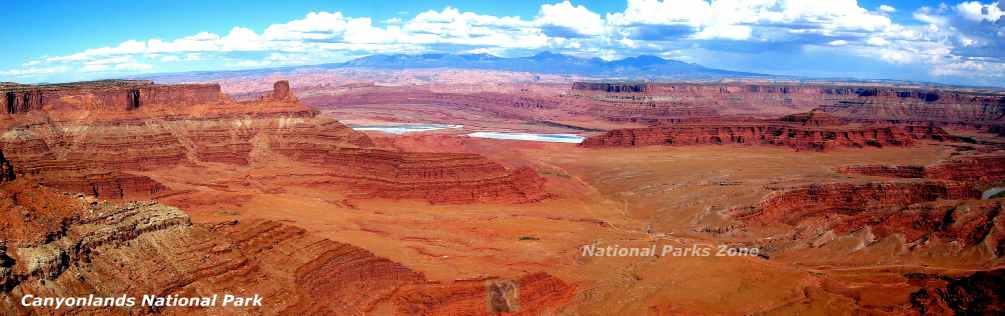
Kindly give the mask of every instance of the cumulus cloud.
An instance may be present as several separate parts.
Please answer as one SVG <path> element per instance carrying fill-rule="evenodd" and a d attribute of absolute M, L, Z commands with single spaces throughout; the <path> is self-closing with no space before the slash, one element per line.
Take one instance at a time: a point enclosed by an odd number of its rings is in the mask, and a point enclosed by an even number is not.
<path fill-rule="evenodd" d="M 960 14 L 960 16 L 968 20 L 978 22 L 986 21 L 991 22 L 995 22 L 999 20 L 1003 14 L 1001 7 L 998 2 L 987 4 L 983 4 L 976 1 L 972 1 L 968 2 L 964 2 L 960 3 L 955 7 Z"/>
<path fill-rule="evenodd" d="M 541 6 L 539 17 L 536 20 L 546 34 L 550 36 L 567 37 L 590 36 L 601 35 L 605 30 L 605 22 L 599 14 L 593 12 L 581 5 L 574 6 L 568 1 L 564 1 L 553 5 L 549 4 L 545 4 Z"/>
<path fill-rule="evenodd" d="M 524 54 L 545 50 L 562 52 L 584 57 L 617 58 L 645 54 L 699 58 L 702 52 L 757 55 L 767 51 L 793 52 L 823 50 L 831 54 L 852 56 L 900 65 L 926 67 L 933 76 L 953 76 L 967 71 L 1000 72 L 1005 52 L 1005 24 L 1001 2 L 986 3 L 974 1 L 914 9 L 911 23 L 895 22 L 891 17 L 898 9 L 884 3 L 870 11 L 854 0 L 807 1 L 798 0 L 627 0 L 623 10 L 602 15 L 583 5 L 564 1 L 542 4 L 534 17 L 498 16 L 460 10 L 452 7 L 420 12 L 411 17 L 401 16 L 378 22 L 368 17 L 351 17 L 339 12 L 311 12 L 301 18 L 271 25 L 260 30 L 235 25 L 225 34 L 201 32 L 173 39 L 153 38 L 132 40 L 62 56 L 43 57 L 23 63 L 20 68 L 0 71 L 0 76 L 17 78 L 42 77 L 60 73 L 120 73 L 161 70 L 162 66 L 204 63 L 218 67 L 243 68 L 333 62 L 375 53 L 476 52 L 499 55 Z"/>

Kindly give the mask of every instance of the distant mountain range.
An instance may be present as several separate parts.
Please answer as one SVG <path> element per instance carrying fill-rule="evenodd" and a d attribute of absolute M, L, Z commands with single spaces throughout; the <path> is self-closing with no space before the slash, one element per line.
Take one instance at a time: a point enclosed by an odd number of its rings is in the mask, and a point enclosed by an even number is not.
<path fill-rule="evenodd" d="M 400 55 L 373 55 L 338 64 L 324 65 L 337 68 L 344 67 L 375 68 L 384 69 L 437 68 L 479 69 L 587 76 L 592 77 L 655 78 L 707 78 L 761 76 L 765 75 L 708 68 L 700 65 L 671 60 L 649 55 L 645 55 L 617 60 L 608 61 L 598 58 L 579 58 L 567 55 L 544 52 L 536 55 L 526 57 L 506 58 L 485 54 L 466 54 L 462 55 L 442 54 Z"/>
<path fill-rule="evenodd" d="M 276 74 L 316 69 L 363 68 L 398 70 L 405 69 L 451 68 L 456 69 L 477 69 L 524 72 L 560 75 L 572 75 L 599 78 L 613 78 L 629 80 L 659 79 L 688 80 L 754 77 L 761 78 L 772 76 L 762 74 L 724 70 L 705 67 L 700 65 L 646 55 L 609 61 L 598 58 L 582 58 L 561 54 L 544 52 L 532 56 L 508 58 L 484 54 L 432 54 L 410 55 L 401 54 L 387 55 L 372 55 L 340 63 L 246 70 L 224 71 L 205 71 L 178 73 L 139 75 L 135 79 L 146 79 L 164 82 L 201 81 L 246 76 Z"/>

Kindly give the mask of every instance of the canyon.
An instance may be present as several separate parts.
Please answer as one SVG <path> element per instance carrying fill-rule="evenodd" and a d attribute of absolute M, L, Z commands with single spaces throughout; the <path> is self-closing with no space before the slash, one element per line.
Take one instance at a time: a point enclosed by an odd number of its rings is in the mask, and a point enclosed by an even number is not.
<path fill-rule="evenodd" d="M 366 135 L 355 132 L 336 120 L 324 117 L 297 102 L 285 81 L 277 82 L 273 92 L 252 101 L 234 102 L 221 93 L 218 85 L 158 85 L 147 82 L 115 81 L 39 87 L 32 89 L 17 87 L 40 100 L 29 111 L 13 113 L 1 122 L 7 129 L 0 142 L 10 160 L 17 164 L 21 172 L 36 177 L 41 183 L 58 188 L 112 198 L 157 196 L 170 193 L 166 187 L 138 172 L 169 168 L 185 164 L 220 163 L 234 165 L 250 165 L 255 158 L 265 163 L 274 155 L 326 167 L 332 183 L 349 187 L 363 196 L 422 199 L 439 203 L 485 200 L 520 202 L 546 198 L 538 192 L 539 180 L 531 170 L 508 170 L 477 155 L 442 153 L 407 153 L 376 148 Z"/>
<path fill-rule="evenodd" d="M 850 124 L 827 114 L 814 111 L 809 113 L 786 116 L 776 120 L 744 121 L 731 122 L 727 120 L 711 122 L 680 123 L 642 128 L 616 129 L 603 134 L 587 138 L 581 145 L 587 147 L 601 147 L 667 145 L 730 144 L 767 145 L 785 146 L 798 150 L 811 150 L 824 151 L 839 148 L 852 148 L 898 146 L 911 146 L 921 139 L 947 140 L 953 138 L 941 128 L 917 126 L 874 126 L 859 124 Z"/>
<path fill-rule="evenodd" d="M 354 246 L 313 236 L 303 229 L 273 221 L 235 221 L 210 224 L 193 224 L 183 210 L 153 202 L 112 203 L 88 197 L 62 193 L 20 179 L 3 185 L 0 212 L 4 218 L 0 256 L 0 310 L 19 315 L 58 312 L 55 308 L 26 307 L 19 303 L 22 296 L 43 297 L 141 297 L 145 295 L 201 297 L 222 293 L 238 295 L 255 294 L 265 297 L 266 304 L 241 313 L 288 314 L 357 314 L 385 310 L 396 314 L 437 315 L 447 311 L 469 315 L 491 315 L 501 311 L 522 315 L 538 315 L 567 303 L 575 288 L 545 273 L 532 274 L 512 280 L 490 278 L 449 282 L 431 282 L 423 274 Z M 129 314 L 135 313 L 178 314 L 206 314 L 235 313 L 234 308 L 155 307 L 145 306 L 123 307 L 84 306 L 71 309 L 72 313 Z M 520 290 L 511 301 L 487 305 L 485 297 L 494 289 L 488 285 L 508 283 L 519 285 Z"/>
<path fill-rule="evenodd" d="M 267 300 L 262 308 L 72 309 L 67 314 L 254 314 L 483 315 L 871 314 L 902 315 L 996 312 L 1003 308 L 994 287 L 1005 264 L 1003 198 L 981 199 L 981 192 L 1005 182 L 1005 147 L 995 126 L 1003 126 L 1003 97 L 995 93 L 945 87 L 749 80 L 655 83 L 591 82 L 523 73 L 480 73 L 460 70 L 338 71 L 173 84 L 123 80 L 47 85 L 3 84 L 0 149 L 0 310 L 20 315 L 47 314 L 18 305 L 21 296 L 258 294 Z M 758 256 L 703 256 L 599 257 L 581 255 L 587 245 L 757 248 Z M 582 144 L 471 137 L 475 133 L 565 134 L 585 138 Z M 393 124 L 455 126 L 400 134 L 350 128 Z"/>

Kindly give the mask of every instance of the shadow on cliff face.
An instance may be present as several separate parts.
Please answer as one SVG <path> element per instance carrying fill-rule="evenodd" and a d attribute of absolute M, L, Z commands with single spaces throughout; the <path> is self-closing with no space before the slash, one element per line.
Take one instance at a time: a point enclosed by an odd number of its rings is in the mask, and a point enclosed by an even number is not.
<path fill-rule="evenodd" d="M 998 315 L 1005 314 L 1005 272 L 1005 268 L 988 271 L 982 271 L 963 277 L 946 277 L 931 278 L 923 276 L 915 278 L 915 282 L 927 282 L 926 286 L 916 292 L 912 293 L 910 298 L 912 308 L 924 315 Z"/>

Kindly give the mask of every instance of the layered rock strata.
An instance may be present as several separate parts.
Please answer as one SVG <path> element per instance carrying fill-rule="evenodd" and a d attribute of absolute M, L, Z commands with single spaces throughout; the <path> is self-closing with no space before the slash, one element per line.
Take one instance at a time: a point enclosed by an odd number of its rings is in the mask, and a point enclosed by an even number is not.
<path fill-rule="evenodd" d="M 981 271 L 965 276 L 946 276 L 910 275 L 912 282 L 923 287 L 910 295 L 910 306 L 921 315 L 991 315 L 1005 313 L 1005 287 L 1000 286 L 1005 280 L 1005 269 L 996 269 L 988 271 Z"/>
<path fill-rule="evenodd" d="M 574 83 L 572 89 L 574 93 L 593 98 L 605 98 L 663 100 L 676 106 L 701 106 L 723 110 L 729 113 L 759 113 L 758 109 L 788 109 L 795 112 L 816 108 L 843 118 L 873 122 L 878 120 L 922 123 L 926 122 L 978 124 L 1001 123 L 1005 118 L 1005 94 L 958 89 L 915 87 L 900 87 L 889 85 L 860 85 L 735 82 L 731 83 Z"/>
<path fill-rule="evenodd" d="M 414 154 L 377 148 L 369 138 L 300 104 L 285 81 L 277 82 L 273 92 L 255 101 L 235 102 L 223 95 L 217 85 L 159 85 L 147 82 L 111 81 L 49 86 L 18 86 L 19 91 L 44 95 L 38 106 L 28 113 L 9 115 L 0 120 L 6 131 L 0 138 L 0 146 L 23 174 L 31 175 L 46 185 L 108 198 L 136 197 L 147 198 L 163 194 L 170 189 L 141 173 L 184 165 L 218 163 L 242 166 L 251 165 L 254 155 L 281 155 L 300 162 L 330 167 L 331 183 L 347 186 L 353 193 L 368 197 L 422 199 L 434 202 L 457 203 L 480 201 L 516 202 L 536 201 L 547 196 L 540 189 L 543 180 L 533 170 L 509 170 L 479 155 L 447 153 Z M 134 91 L 139 91 L 139 102 L 134 102 Z"/>
<path fill-rule="evenodd" d="M 993 154 L 975 156 L 961 157 L 926 166 L 912 165 L 855 165 L 842 167 L 837 170 L 843 173 L 902 178 L 924 178 L 963 181 L 982 183 L 987 183 L 1005 179 L 1005 155 Z"/>
<path fill-rule="evenodd" d="M 795 116 L 788 116 L 778 120 L 743 121 L 729 122 L 691 122 L 642 128 L 618 129 L 586 138 L 580 146 L 587 147 L 627 147 L 657 145 L 670 145 L 675 146 L 709 144 L 731 144 L 784 146 L 800 150 L 826 151 L 838 148 L 852 148 L 898 146 L 911 146 L 919 139 L 950 140 L 954 138 L 938 127 L 912 128 L 893 126 L 878 126 L 850 124 L 824 114 L 814 112 Z"/>
<path fill-rule="evenodd" d="M 152 202 L 135 202 L 116 204 L 58 193 L 22 180 L 0 185 L 0 211 L 5 219 L 32 216 L 30 221 L 5 222 L 0 235 L 0 311 L 14 315 L 39 315 L 57 312 L 75 314 L 270 314 L 355 315 L 386 311 L 412 315 L 440 315 L 445 314 L 490 315 L 505 311 L 515 315 L 536 315 L 553 312 L 572 299 L 574 287 L 550 275 L 538 273 L 510 280 L 492 279 L 449 282 L 430 282 L 419 272 L 354 246 L 316 237 L 299 228 L 270 221 L 256 220 L 215 224 L 193 224 L 181 209 Z M 264 306 L 243 308 L 221 307 L 152 307 L 139 305 L 143 296 L 203 297 L 221 293 L 245 296 L 260 295 Z M 131 307 L 81 306 L 59 309 L 20 306 L 21 299 L 28 295 L 35 297 L 135 297 L 138 303 Z M 490 297 L 496 294 L 488 283 L 505 282 L 517 288 L 512 305 L 490 305 Z"/>
<path fill-rule="evenodd" d="M 860 260 L 864 263 L 887 262 L 894 259 L 946 262 L 967 266 L 986 267 L 1005 263 L 1005 218 L 1002 212 L 1005 207 L 1002 200 L 978 200 L 980 192 L 971 185 L 959 182 L 922 181 L 856 184 L 844 183 L 814 185 L 775 192 L 754 206 L 731 209 L 726 213 L 741 223 L 739 232 L 755 226 L 785 225 L 784 233 L 754 242 L 766 254 L 773 256 L 807 254 L 813 258 L 832 256 L 831 261 Z M 858 257 L 840 257 L 858 253 Z"/>
<path fill-rule="evenodd" d="M 883 166 L 861 165 L 849 166 L 838 169 L 843 172 L 912 179 L 898 179 L 879 182 L 850 182 L 807 185 L 773 191 L 755 205 L 730 209 L 726 214 L 744 225 L 764 226 L 783 225 L 790 227 L 785 235 L 763 240 L 759 245 L 777 253 L 812 251 L 807 249 L 834 247 L 831 251 L 857 252 L 874 246 L 889 252 L 892 244 L 896 256 L 916 255 L 923 260 L 950 260 L 956 256 L 967 256 L 966 264 L 989 266 L 1005 263 L 1005 220 L 1002 216 L 1005 204 L 1001 199 L 981 200 L 981 191 L 986 183 L 1002 180 L 1005 161 L 999 156 L 980 155 L 957 158 L 929 166 Z"/>

